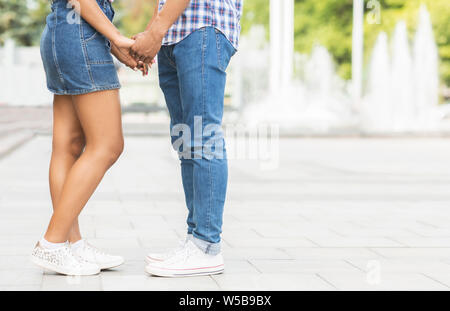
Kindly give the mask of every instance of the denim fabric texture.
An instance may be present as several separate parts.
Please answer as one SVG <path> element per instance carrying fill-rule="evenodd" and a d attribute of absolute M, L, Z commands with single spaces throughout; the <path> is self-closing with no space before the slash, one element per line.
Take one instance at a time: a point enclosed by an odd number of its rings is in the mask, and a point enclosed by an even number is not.
<path fill-rule="evenodd" d="M 181 172 L 186 204 L 188 209 L 187 225 L 189 234 L 193 234 L 193 242 L 206 253 L 213 254 L 220 253 L 220 246 L 224 206 L 226 195 L 228 172 L 225 144 L 221 127 L 224 107 L 224 97 L 226 78 L 226 69 L 236 50 L 223 33 L 213 27 L 205 27 L 195 31 L 179 43 L 162 47 L 158 55 L 158 62 L 160 86 L 164 93 L 171 120 L 170 124 L 172 143 L 181 160 Z M 186 125 L 192 135 L 186 137 L 176 130 L 180 124 Z M 205 154 L 204 148 L 213 138 L 215 147 Z M 204 133 L 199 137 L 193 134 L 200 130 Z M 176 143 L 181 139 L 185 148 Z"/>
<path fill-rule="evenodd" d="M 42 35 L 40 47 L 42 59 L 46 75 L 48 89 L 54 94 L 63 95 L 78 95 L 103 90 L 116 89 L 121 88 L 110 50 L 110 41 L 99 33 L 74 11 L 71 5 L 65 0 L 53 0 L 51 6 L 52 12 L 46 17 L 46 26 Z M 99 6 L 108 18 L 112 21 L 114 17 L 114 11 L 109 0 L 96 0 Z"/>

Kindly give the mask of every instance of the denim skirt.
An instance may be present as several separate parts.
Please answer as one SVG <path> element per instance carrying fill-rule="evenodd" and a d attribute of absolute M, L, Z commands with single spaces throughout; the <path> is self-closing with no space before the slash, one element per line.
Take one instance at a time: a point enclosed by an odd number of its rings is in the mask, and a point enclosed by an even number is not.
<path fill-rule="evenodd" d="M 119 89 L 120 85 L 111 53 L 110 41 L 98 32 L 81 17 L 67 0 L 53 0 L 51 6 L 52 12 L 46 17 L 46 26 L 41 38 L 40 51 L 46 75 L 48 89 L 53 93 L 59 95 L 77 95 L 104 90 Z M 96 0 L 99 6 L 108 18 L 112 21 L 114 16 L 114 11 L 109 0 Z"/>

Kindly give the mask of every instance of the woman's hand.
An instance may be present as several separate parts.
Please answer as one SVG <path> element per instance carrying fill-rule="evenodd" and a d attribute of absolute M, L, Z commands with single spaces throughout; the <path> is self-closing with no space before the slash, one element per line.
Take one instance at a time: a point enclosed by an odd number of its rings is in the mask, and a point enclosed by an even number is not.
<path fill-rule="evenodd" d="M 115 45 L 115 44 L 111 42 L 111 53 L 122 63 L 128 67 L 136 71 L 137 69 L 138 63 L 133 59 L 129 53 L 129 50 L 125 48 L 120 48 Z"/>
<path fill-rule="evenodd" d="M 143 75 L 143 76 L 148 75 L 148 71 L 151 66 L 156 62 L 154 58 L 153 60 L 150 61 L 150 63 L 145 63 L 141 61 L 138 61 L 138 69 L 142 71 Z"/>
<path fill-rule="evenodd" d="M 143 76 L 144 76 L 148 75 L 149 67 L 151 67 L 151 63 L 150 65 L 142 62 L 140 61 L 139 60 L 137 68 L 141 71 Z"/>
<path fill-rule="evenodd" d="M 123 37 L 127 40 L 118 41 L 123 47 L 119 47 L 111 42 L 111 53 L 122 63 L 128 67 L 135 71 L 141 71 L 143 76 L 148 75 L 149 69 L 154 62 L 154 59 L 150 64 L 146 64 L 140 61 L 135 61 L 133 57 L 129 53 L 129 41 L 134 42 L 134 40 Z"/>
<path fill-rule="evenodd" d="M 121 49 L 129 49 L 135 42 L 135 40 L 133 39 L 128 38 L 120 34 L 121 35 L 117 35 L 112 41 L 112 44 Z"/>

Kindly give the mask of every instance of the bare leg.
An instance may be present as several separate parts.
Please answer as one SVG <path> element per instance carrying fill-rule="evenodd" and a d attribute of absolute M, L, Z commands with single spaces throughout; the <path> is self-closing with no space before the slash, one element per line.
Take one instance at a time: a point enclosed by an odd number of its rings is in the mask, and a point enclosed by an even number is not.
<path fill-rule="evenodd" d="M 80 156 L 85 146 L 85 137 L 72 100 L 72 96 L 67 96 L 55 95 L 53 107 L 53 134 L 52 153 L 49 174 L 49 179 L 50 189 L 53 206 L 59 201 L 64 184 L 69 171 Z M 70 242 L 75 242 L 81 239 L 80 229 L 79 228 L 78 219 L 76 219 L 72 227 L 68 238 Z"/>
<path fill-rule="evenodd" d="M 73 225 L 79 214 L 97 187 L 107 170 L 113 165 L 120 155 L 123 149 L 123 138 L 121 120 L 121 113 L 118 90 L 111 90 L 82 95 L 72 96 L 76 112 L 86 138 L 86 147 L 81 156 L 77 159 L 68 173 L 58 201 L 56 205 L 45 236 L 48 241 L 57 243 L 66 241 Z"/>

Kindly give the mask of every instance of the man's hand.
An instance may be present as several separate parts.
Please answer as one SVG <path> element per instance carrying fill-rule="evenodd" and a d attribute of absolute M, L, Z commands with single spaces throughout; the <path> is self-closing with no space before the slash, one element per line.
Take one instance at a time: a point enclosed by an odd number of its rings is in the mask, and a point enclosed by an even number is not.
<path fill-rule="evenodd" d="M 155 58 L 161 47 L 163 38 L 169 29 L 179 17 L 186 8 L 190 2 L 190 0 L 167 0 L 158 14 L 158 7 L 155 8 L 154 16 L 152 18 L 145 31 L 133 37 L 136 42 L 131 48 L 130 51 L 131 56 L 137 61 L 141 61 L 145 63 L 149 63 Z"/>
<path fill-rule="evenodd" d="M 133 36 L 135 43 L 131 46 L 130 51 L 130 55 L 137 61 L 141 61 L 145 63 L 151 63 L 161 48 L 162 42 L 164 35 L 158 33 L 152 29 L 148 30 Z"/>

